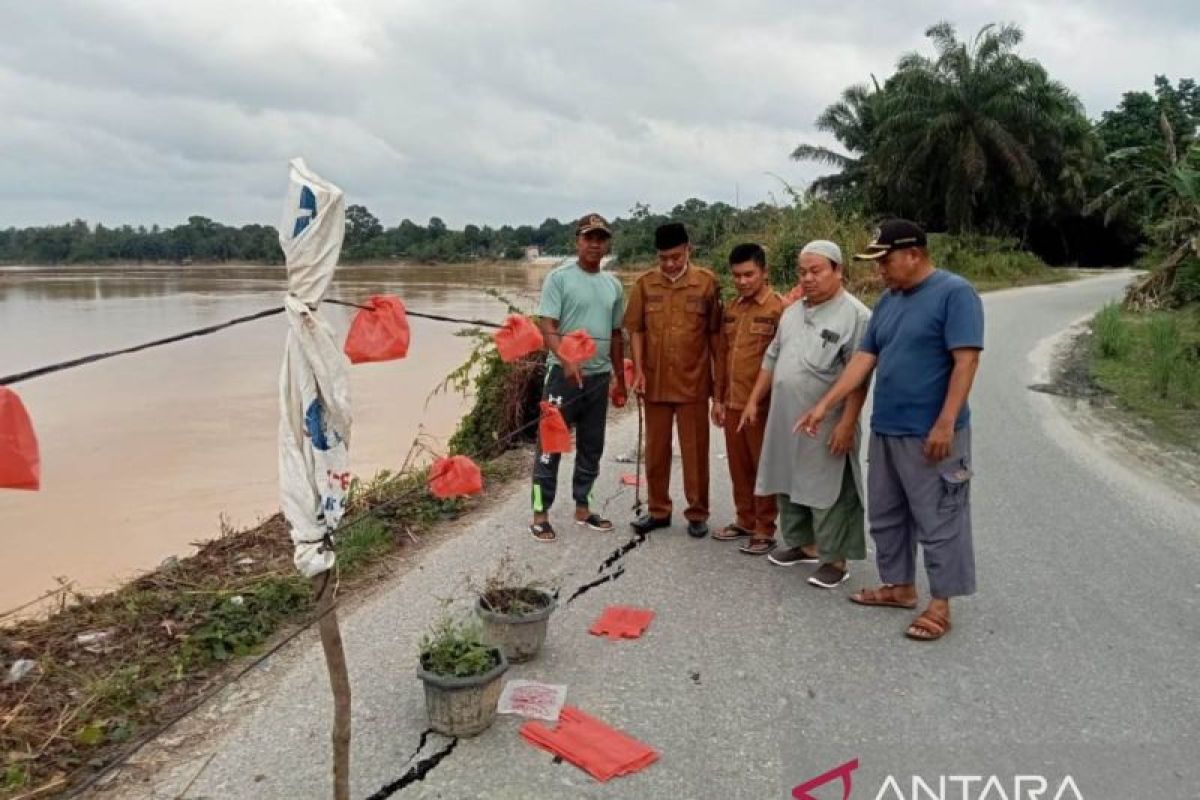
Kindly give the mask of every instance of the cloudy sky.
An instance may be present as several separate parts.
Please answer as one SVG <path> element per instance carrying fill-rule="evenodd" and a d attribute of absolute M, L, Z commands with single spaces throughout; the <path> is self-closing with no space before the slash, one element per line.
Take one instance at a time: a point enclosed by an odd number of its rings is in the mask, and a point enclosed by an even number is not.
<path fill-rule="evenodd" d="M 189 4 L 160 0 L 9 0 L 0 9 L 0 227 L 68 221 L 177 224 L 194 212 L 234 224 L 277 221 L 289 156 L 299 155 L 388 224 L 439 215 L 449 224 L 539 222 L 549 215 L 566 219 L 591 209 L 618 216 L 640 201 L 663 210 L 688 197 L 753 203 L 780 191 L 773 174 L 800 185 L 820 172 L 786 158 L 798 141 L 832 144 L 811 126 L 815 117 L 850 83 L 888 75 L 902 52 L 927 48 L 922 31 L 942 18 L 969 34 L 988 21 L 1015 21 L 1027 32 L 1023 50 L 1076 92 L 1094 118 L 1130 89 L 1150 87 L 1154 73 L 1200 78 L 1200 2 L 1189 0 L 1014 2 L 860 2 L 853 0 L 626 1 L 524 0 L 211 0 Z"/>

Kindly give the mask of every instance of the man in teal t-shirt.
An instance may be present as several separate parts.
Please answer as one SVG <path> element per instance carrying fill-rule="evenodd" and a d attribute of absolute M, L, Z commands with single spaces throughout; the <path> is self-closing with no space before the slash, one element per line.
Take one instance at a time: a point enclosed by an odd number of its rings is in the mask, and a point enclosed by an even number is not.
<path fill-rule="evenodd" d="M 607 405 L 610 393 L 616 405 L 623 405 L 626 395 L 623 364 L 624 354 L 621 326 L 624 312 L 624 291 L 617 278 L 599 268 L 610 247 L 611 232 L 605 219 L 596 213 L 582 217 L 576 225 L 576 259 L 551 271 L 544 281 L 538 315 L 549 352 L 543 399 L 560 407 L 565 423 L 575 428 L 576 453 L 572 487 L 576 524 L 600 531 L 612 530 L 613 524 L 590 509 L 590 493 L 598 472 L 604 446 Z M 556 494 L 560 454 L 542 453 L 540 443 L 534 461 L 532 493 L 533 521 L 529 530 L 536 540 L 550 542 L 557 538 L 548 516 Z M 578 330 L 586 331 L 596 344 L 596 355 L 579 365 L 561 356 L 562 336 Z"/>

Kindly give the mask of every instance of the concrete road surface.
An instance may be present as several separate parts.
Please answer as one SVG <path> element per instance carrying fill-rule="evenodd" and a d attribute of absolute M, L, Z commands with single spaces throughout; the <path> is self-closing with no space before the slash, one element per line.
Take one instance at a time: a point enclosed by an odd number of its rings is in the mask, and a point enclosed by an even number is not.
<path fill-rule="evenodd" d="M 590 591 L 556 612 L 541 659 L 508 674 L 569 685 L 568 701 L 660 750 L 661 759 L 642 773 L 601 784 L 520 740 L 518 718 L 502 716 L 486 734 L 462 741 L 423 779 L 397 791 L 395 797 L 464 799 L 647 798 L 714 800 L 791 798 L 794 787 L 850 762 L 853 798 L 1199 798 L 1200 790 L 1200 507 L 1193 492 L 1178 493 L 1094 442 L 1066 420 L 1063 401 L 1027 390 L 1042 368 L 1048 339 L 1120 294 L 1128 274 L 986 295 L 987 348 L 972 399 L 975 425 L 974 510 L 980 592 L 954 605 L 954 630 L 938 644 L 913 643 L 902 636 L 911 612 L 854 607 L 845 596 L 877 579 L 871 562 L 859 563 L 841 591 L 821 591 L 804 583 L 810 567 L 778 568 L 717 541 L 689 539 L 678 523 L 625 556 L 623 576 Z M 484 572 L 506 548 L 564 583 L 564 597 L 593 578 L 605 557 L 626 540 L 632 490 L 619 491 L 618 475 L 632 470 L 611 457 L 631 450 L 637 426 L 629 416 L 613 428 L 597 493 L 619 524 L 617 533 L 597 534 L 569 525 L 570 504 L 554 509 L 560 542 L 539 544 L 527 534 L 527 498 L 523 489 L 425 557 L 424 564 L 343 622 L 354 690 L 353 797 L 379 797 L 405 774 L 426 723 L 422 688 L 414 674 L 418 638 L 445 595 L 463 595 L 463 575 Z M 234 731 L 211 744 L 215 756 L 185 796 L 192 798 L 321 798 L 329 796 L 329 693 L 319 647 L 311 646 Z M 658 614 L 646 637 L 615 643 L 588 635 L 587 627 L 606 604 L 647 606 Z M 714 524 L 732 519 L 722 444 L 713 437 Z M 162 779 L 147 797 L 174 797 L 195 771 L 194 764 Z M 842 798 L 836 781 L 812 791 L 812 798 Z M 416 762 L 449 746 L 433 735 Z"/>

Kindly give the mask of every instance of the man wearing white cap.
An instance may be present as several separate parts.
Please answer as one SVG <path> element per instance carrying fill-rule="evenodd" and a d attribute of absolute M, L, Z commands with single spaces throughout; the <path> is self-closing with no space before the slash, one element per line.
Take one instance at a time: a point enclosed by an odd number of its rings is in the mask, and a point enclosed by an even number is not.
<path fill-rule="evenodd" d="M 830 414 L 814 438 L 794 433 L 795 420 L 830 389 L 858 348 L 871 316 L 866 306 L 844 289 L 843 256 L 834 242 L 819 240 L 806 244 L 799 257 L 798 281 L 803 289 L 803 300 L 788 307 L 781 317 L 776 336 L 766 351 L 759 377 L 741 418 L 744 424 L 753 424 L 759 398 L 770 390 L 770 402 L 755 494 L 776 494 L 780 513 L 779 532 L 783 544 L 767 557 L 774 565 L 821 564 L 808 580 L 814 586 L 833 589 L 849 578 L 848 561 L 865 559 L 864 515 L 859 464 L 859 417 L 866 395 L 865 386 L 847 396 Z"/>

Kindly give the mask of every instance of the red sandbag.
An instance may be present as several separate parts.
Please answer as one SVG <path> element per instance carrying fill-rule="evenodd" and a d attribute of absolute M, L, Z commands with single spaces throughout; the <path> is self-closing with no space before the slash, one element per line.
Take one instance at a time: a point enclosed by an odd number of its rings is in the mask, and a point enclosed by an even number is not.
<path fill-rule="evenodd" d="M 428 485 L 431 493 L 436 497 L 443 499 L 460 496 L 479 494 L 483 489 L 483 480 L 481 470 L 470 458 L 460 455 L 437 459 L 430 469 Z"/>
<path fill-rule="evenodd" d="M 531 744 L 554 754 L 582 769 L 599 781 L 604 782 L 612 778 L 636 773 L 658 760 L 659 753 L 647 745 L 572 706 L 563 706 L 557 726 L 552 729 L 533 721 L 525 723 L 519 730 L 519 735 Z"/>
<path fill-rule="evenodd" d="M 503 327 L 495 332 L 493 338 L 500 356 L 504 362 L 512 362 L 528 354 L 544 348 L 544 339 L 539 329 L 528 317 L 517 314 L 511 314 L 506 319 Z"/>
<path fill-rule="evenodd" d="M 559 357 L 579 365 L 595 357 L 597 351 L 595 343 L 585 330 L 579 329 L 563 336 L 559 349 Z"/>
<path fill-rule="evenodd" d="M 539 446 L 542 453 L 563 453 L 570 452 L 572 448 L 570 433 L 559 408 L 546 401 L 540 402 L 541 414 L 539 425 Z"/>
<path fill-rule="evenodd" d="M 38 443 L 29 417 L 18 395 L 7 388 L 0 386 L 0 488 L 35 490 L 40 489 L 40 461 Z"/>
<path fill-rule="evenodd" d="M 345 342 L 344 351 L 353 364 L 394 360 L 404 358 L 408 352 L 410 340 L 410 331 L 404 304 L 398 297 L 378 295 L 369 298 L 369 309 L 361 309 L 353 320 Z"/>
<path fill-rule="evenodd" d="M 590 634 L 600 636 L 605 636 L 612 640 L 627 638 L 633 639 L 641 636 L 654 618 L 654 612 L 650 610 L 624 606 L 609 606 L 588 630 Z"/>

